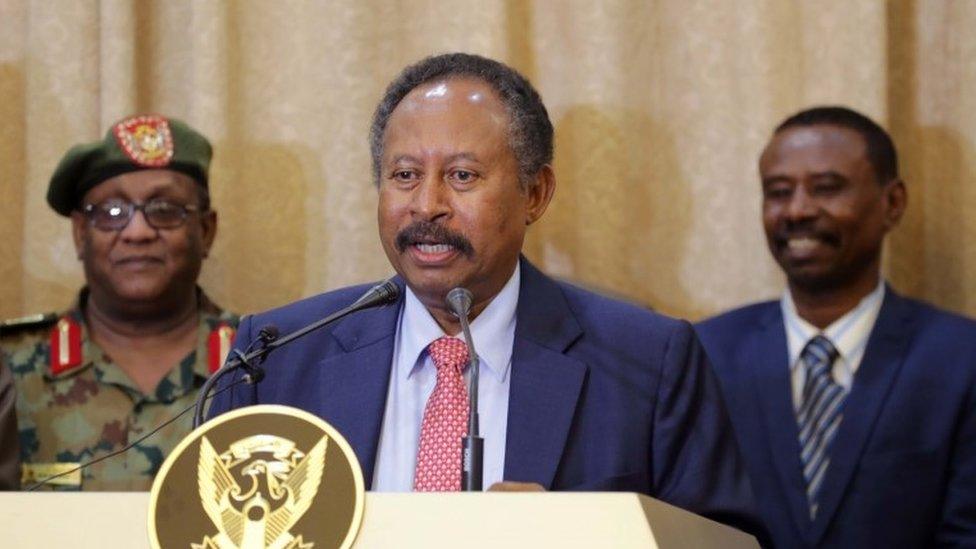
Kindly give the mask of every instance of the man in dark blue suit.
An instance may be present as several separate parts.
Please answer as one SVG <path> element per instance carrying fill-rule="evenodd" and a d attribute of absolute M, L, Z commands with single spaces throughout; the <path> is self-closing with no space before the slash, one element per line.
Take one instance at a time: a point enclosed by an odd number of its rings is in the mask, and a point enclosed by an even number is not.
<path fill-rule="evenodd" d="M 481 361 L 480 413 L 485 445 L 485 484 L 501 489 L 620 490 L 640 492 L 756 533 L 751 492 L 716 381 L 691 326 L 548 278 L 520 256 L 526 229 L 545 212 L 555 187 L 552 163 L 553 129 L 539 95 L 523 77 L 505 65 L 473 55 L 451 54 L 428 58 L 408 68 L 390 85 L 374 116 L 371 139 L 381 241 L 403 291 L 395 305 L 359 313 L 274 352 L 266 363 L 267 378 L 259 384 L 229 391 L 216 399 L 211 415 L 256 402 L 286 404 L 312 411 L 330 422 L 349 440 L 361 463 L 367 485 L 376 490 L 455 490 L 459 488 L 460 442 L 466 409 L 465 363 L 443 362 L 468 352 L 455 336 L 461 328 L 445 302 L 446 293 L 459 285 L 473 292 L 472 329 Z M 331 292 L 249 318 L 240 325 L 238 347 L 247 347 L 262 326 L 272 324 L 285 334 L 355 301 L 366 286 Z"/>
<path fill-rule="evenodd" d="M 976 323 L 894 293 L 879 274 L 884 236 L 899 222 L 907 202 L 905 185 L 898 177 L 896 152 L 889 135 L 869 118 L 842 107 L 821 107 L 800 112 L 781 123 L 760 158 L 764 226 L 770 251 L 787 276 L 788 288 L 780 300 L 746 306 L 701 323 L 697 330 L 718 374 L 765 522 L 777 547 L 889 547 L 976 546 Z"/>

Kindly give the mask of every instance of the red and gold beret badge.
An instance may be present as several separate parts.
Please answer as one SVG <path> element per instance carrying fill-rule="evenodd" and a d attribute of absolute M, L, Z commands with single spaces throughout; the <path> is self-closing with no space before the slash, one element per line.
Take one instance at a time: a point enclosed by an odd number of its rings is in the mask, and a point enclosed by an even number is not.
<path fill-rule="evenodd" d="M 168 121 L 164 117 L 156 115 L 143 115 L 123 120 L 113 127 L 114 135 L 121 149 L 135 164 L 146 167 L 155 168 L 165 167 L 171 160 L 174 154 L 173 138 Z"/>

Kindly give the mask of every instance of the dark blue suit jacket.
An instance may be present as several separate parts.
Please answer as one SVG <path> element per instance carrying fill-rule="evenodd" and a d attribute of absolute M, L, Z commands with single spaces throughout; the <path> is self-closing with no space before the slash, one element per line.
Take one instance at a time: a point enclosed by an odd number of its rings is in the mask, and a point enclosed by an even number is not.
<path fill-rule="evenodd" d="M 536 482 L 551 490 L 616 490 L 641 492 L 756 534 L 760 528 L 749 485 L 717 383 L 690 325 L 551 280 L 523 259 L 513 355 L 504 471 L 506 480 Z M 389 382 L 401 298 L 394 306 L 364 311 L 273 352 L 266 363 L 267 378 L 255 387 L 243 385 L 216 398 L 210 416 L 241 406 L 260 403 L 284 404 L 308 410 L 324 418 L 346 436 L 360 461 L 367 487 L 371 484 Z M 261 327 L 274 323 L 284 335 L 353 302 L 368 286 L 361 286 L 327 293 L 243 320 L 236 345 L 245 348 Z"/>
<path fill-rule="evenodd" d="M 889 288 L 845 404 L 844 418 L 835 440 L 816 521 L 809 521 L 800 461 L 797 426 L 792 403 L 786 335 L 779 302 L 766 302 L 739 309 L 701 323 L 696 328 L 718 374 L 754 486 L 761 513 L 777 547 L 927 547 L 942 545 L 976 546 L 976 322 L 946 313 L 922 303 L 895 295 Z"/>

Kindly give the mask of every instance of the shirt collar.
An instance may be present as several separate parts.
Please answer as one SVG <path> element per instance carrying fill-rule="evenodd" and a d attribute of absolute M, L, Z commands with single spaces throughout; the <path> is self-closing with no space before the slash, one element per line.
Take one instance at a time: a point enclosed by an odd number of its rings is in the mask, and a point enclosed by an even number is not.
<path fill-rule="evenodd" d="M 506 284 L 471 324 L 472 338 L 479 357 L 482 370 L 489 372 L 500 381 L 504 381 L 509 374 L 514 338 L 516 315 L 520 284 L 520 266 L 517 262 L 515 270 Z M 408 378 L 423 365 L 424 361 L 418 360 L 431 342 L 446 335 L 433 317 L 407 285 L 404 307 L 400 322 L 400 352 L 403 357 L 409 359 L 413 367 L 400 372 L 404 379 Z M 464 338 L 461 333 L 454 337 Z"/>
<path fill-rule="evenodd" d="M 822 331 L 799 316 L 794 302 L 788 288 L 784 293 L 780 302 L 786 330 L 791 371 L 797 366 L 799 357 L 807 343 L 816 335 L 822 334 L 828 338 L 838 351 L 840 356 L 846 360 L 856 357 L 862 356 L 869 335 L 879 315 L 885 293 L 885 281 L 881 279 L 875 289 L 863 298 L 855 307 L 833 322 Z"/>
<path fill-rule="evenodd" d="M 105 353 L 89 336 L 83 310 L 87 303 L 90 291 L 87 286 L 82 288 L 72 308 L 67 314 L 78 322 L 82 331 L 82 365 L 74 371 L 94 366 L 96 376 L 101 382 L 118 386 L 127 392 L 137 401 L 160 402 L 170 402 L 200 387 L 210 375 L 208 358 L 209 354 L 209 334 L 223 323 L 236 328 L 238 316 L 223 311 L 197 286 L 199 322 L 197 344 L 195 348 L 174 367 L 160 383 L 152 394 L 144 394 L 135 384 Z"/>

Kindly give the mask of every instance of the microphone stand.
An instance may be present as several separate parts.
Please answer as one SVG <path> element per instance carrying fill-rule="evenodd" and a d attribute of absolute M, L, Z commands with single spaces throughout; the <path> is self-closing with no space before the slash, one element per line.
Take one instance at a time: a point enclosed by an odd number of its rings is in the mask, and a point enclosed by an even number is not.
<path fill-rule="evenodd" d="M 448 301 L 460 322 L 464 339 L 469 351 L 469 365 L 471 373 L 469 387 L 469 403 L 468 432 L 462 439 L 461 482 L 461 491 L 474 492 L 483 490 L 483 475 L 484 441 L 480 434 L 478 407 L 478 388 L 480 369 L 480 360 L 475 350 L 468 320 L 468 312 L 471 302 L 471 294 L 466 289 L 457 288 L 449 293 Z"/>

